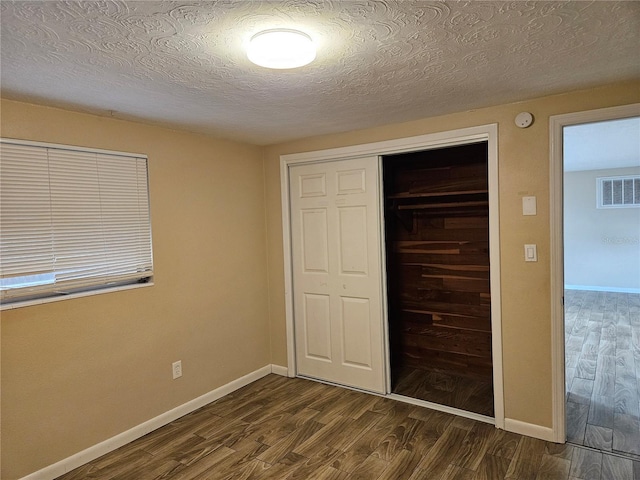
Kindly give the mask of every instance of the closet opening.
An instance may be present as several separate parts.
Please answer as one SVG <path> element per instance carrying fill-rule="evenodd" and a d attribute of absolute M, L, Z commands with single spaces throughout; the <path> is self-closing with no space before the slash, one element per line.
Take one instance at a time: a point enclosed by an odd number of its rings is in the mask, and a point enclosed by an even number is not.
<path fill-rule="evenodd" d="M 488 141 L 400 154 L 382 156 L 385 221 L 387 296 L 392 393 L 487 416 L 494 417 L 489 239 L 489 202 Z"/>

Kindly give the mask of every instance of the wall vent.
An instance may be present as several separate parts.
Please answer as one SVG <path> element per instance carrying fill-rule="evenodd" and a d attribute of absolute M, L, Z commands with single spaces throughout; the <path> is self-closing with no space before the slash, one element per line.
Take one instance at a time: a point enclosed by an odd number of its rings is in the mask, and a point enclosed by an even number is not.
<path fill-rule="evenodd" d="M 597 184 L 597 208 L 617 208 L 640 207 L 640 175 L 633 175 L 629 176 L 601 177 L 596 178 Z"/>

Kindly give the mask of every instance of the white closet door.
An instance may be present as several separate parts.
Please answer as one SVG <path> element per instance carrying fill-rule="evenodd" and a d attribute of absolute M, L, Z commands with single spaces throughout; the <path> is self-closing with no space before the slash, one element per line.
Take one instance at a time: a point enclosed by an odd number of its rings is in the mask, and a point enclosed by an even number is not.
<path fill-rule="evenodd" d="M 290 168 L 290 182 L 294 315 L 297 374 L 385 394 L 384 349 L 383 342 L 380 222 L 378 193 L 379 177 L 378 157 L 367 157 L 340 161 L 294 166 Z"/>

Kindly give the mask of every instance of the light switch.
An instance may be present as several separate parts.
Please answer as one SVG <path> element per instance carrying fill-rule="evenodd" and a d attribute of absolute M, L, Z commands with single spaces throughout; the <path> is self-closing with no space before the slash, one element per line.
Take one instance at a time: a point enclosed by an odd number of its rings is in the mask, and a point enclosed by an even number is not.
<path fill-rule="evenodd" d="M 522 205 L 523 215 L 536 215 L 537 213 L 536 200 L 536 196 L 526 196 L 522 198 Z"/>
<path fill-rule="evenodd" d="M 525 255 L 525 261 L 528 262 L 537 262 L 537 248 L 536 244 L 526 244 L 524 245 Z"/>

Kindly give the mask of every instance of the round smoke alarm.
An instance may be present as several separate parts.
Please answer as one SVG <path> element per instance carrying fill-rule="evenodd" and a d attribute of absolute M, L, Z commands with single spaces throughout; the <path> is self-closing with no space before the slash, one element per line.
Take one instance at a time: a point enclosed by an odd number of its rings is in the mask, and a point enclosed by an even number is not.
<path fill-rule="evenodd" d="M 533 117 L 531 113 L 527 112 L 521 112 L 516 116 L 515 121 L 516 126 L 520 128 L 526 128 L 530 126 L 533 122 Z"/>

